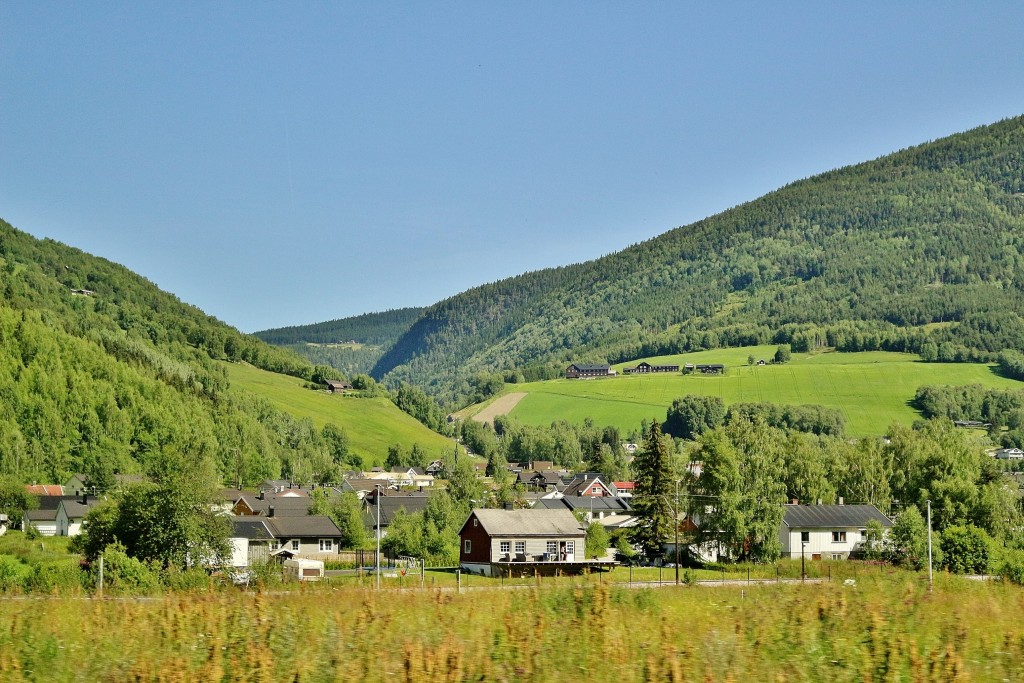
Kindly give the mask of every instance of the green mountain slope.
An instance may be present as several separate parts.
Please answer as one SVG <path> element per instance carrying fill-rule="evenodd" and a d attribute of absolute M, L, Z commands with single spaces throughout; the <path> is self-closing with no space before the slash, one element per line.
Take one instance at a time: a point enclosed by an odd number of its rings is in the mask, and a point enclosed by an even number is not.
<path fill-rule="evenodd" d="M 430 430 L 411 416 L 400 410 L 386 397 L 363 398 L 340 396 L 306 390 L 301 380 L 275 373 L 271 373 L 243 364 L 229 364 L 225 366 L 233 389 L 241 389 L 264 397 L 277 408 L 301 420 L 309 420 L 316 429 L 323 429 L 327 424 L 347 425 L 348 449 L 352 461 L 361 463 L 363 467 L 383 465 L 389 446 L 398 444 L 407 452 L 416 443 L 431 456 L 439 458 L 452 452 L 454 441 Z"/>
<path fill-rule="evenodd" d="M 65 482 L 71 473 L 83 472 L 99 485 L 109 485 L 116 473 L 160 476 L 170 467 L 212 472 L 225 484 L 249 484 L 284 474 L 299 480 L 333 480 L 356 460 L 348 445 L 360 441 L 361 418 L 339 414 L 337 422 L 303 420 L 274 405 L 274 398 L 235 386 L 222 361 L 246 362 L 264 369 L 310 379 L 314 369 L 305 359 L 244 334 L 190 306 L 119 265 L 50 240 L 38 240 L 0 220 L 0 446 L 0 476 L 23 481 Z M 393 441 L 404 444 L 408 418 L 392 407 L 402 424 Z M 389 442 L 387 433 L 374 437 Z"/>
<path fill-rule="evenodd" d="M 638 428 L 642 420 L 663 420 L 674 399 L 690 394 L 720 397 L 727 406 L 736 403 L 772 403 L 784 405 L 821 405 L 838 410 L 844 418 L 846 436 L 857 437 L 884 433 L 893 422 L 909 426 L 923 416 L 910 405 L 918 388 L 925 385 L 979 385 L 1004 390 L 1019 390 L 1024 384 L 998 375 L 989 364 L 923 363 L 915 355 L 887 352 L 794 354 L 792 361 L 782 365 L 748 366 L 746 357 L 771 358 L 775 346 L 724 349 L 674 356 L 644 359 L 654 364 L 723 363 L 729 368 L 725 376 L 675 373 L 619 376 L 585 381 L 563 379 L 517 384 L 506 392 L 525 393 L 508 414 L 527 425 L 547 426 L 555 416 L 579 425 L 590 419 L 596 424 L 616 426 L 624 435 Z M 462 418 L 478 413 L 484 406 L 474 406 L 459 413 Z M 616 367 L 620 372 L 633 362 Z"/>
<path fill-rule="evenodd" d="M 792 184 L 756 200 L 595 261 L 530 273 L 478 287 L 429 307 L 373 368 L 376 377 L 414 381 L 447 398 L 468 396 L 474 374 L 519 370 L 528 379 L 554 376 L 568 361 L 618 361 L 718 347 L 789 342 L 798 351 L 824 345 L 849 350 L 919 351 L 948 360 L 983 360 L 1002 348 L 1020 348 L 1024 339 L 1024 166 L 1024 118 L 1015 118 Z"/>

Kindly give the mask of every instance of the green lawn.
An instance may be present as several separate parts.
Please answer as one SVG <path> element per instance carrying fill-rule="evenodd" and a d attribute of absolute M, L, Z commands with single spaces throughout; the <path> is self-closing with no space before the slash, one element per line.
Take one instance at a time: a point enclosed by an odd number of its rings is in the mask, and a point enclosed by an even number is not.
<path fill-rule="evenodd" d="M 268 372 L 243 364 L 226 364 L 231 384 L 265 397 L 278 408 L 296 417 L 310 419 L 317 428 L 331 422 L 345 429 L 350 441 L 350 450 L 362 456 L 366 467 L 383 464 L 389 445 L 398 444 L 407 450 L 416 442 L 432 456 L 452 452 L 454 445 L 452 440 L 435 433 L 401 410 L 386 398 L 360 398 L 339 396 L 304 388 L 302 379 Z"/>
<path fill-rule="evenodd" d="M 613 425 L 627 432 L 639 426 L 641 419 L 665 419 L 666 410 L 675 398 L 690 394 L 718 396 L 727 404 L 738 402 L 769 402 L 781 404 L 818 404 L 839 409 L 845 417 L 848 436 L 880 434 L 893 422 L 909 424 L 921 415 L 907 404 L 920 386 L 930 384 L 960 385 L 978 383 L 997 388 L 1024 388 L 1024 384 L 998 376 L 990 365 L 923 363 L 915 355 L 885 352 L 794 354 L 791 362 L 783 365 L 747 366 L 747 357 L 771 359 L 775 346 L 720 350 L 648 359 L 660 363 L 723 363 L 728 367 L 725 376 L 667 374 L 651 375 L 631 375 L 585 380 L 558 380 L 511 385 L 506 390 L 529 394 L 512 410 L 512 416 L 528 424 L 546 425 L 561 418 L 579 424 L 588 418 L 598 425 Z M 614 366 L 620 373 L 623 367 L 634 366 L 640 360 Z"/>

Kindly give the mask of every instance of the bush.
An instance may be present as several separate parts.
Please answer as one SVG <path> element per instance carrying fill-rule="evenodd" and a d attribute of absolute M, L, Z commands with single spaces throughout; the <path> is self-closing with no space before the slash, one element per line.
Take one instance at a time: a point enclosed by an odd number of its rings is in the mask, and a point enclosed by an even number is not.
<path fill-rule="evenodd" d="M 161 588 L 160 573 L 159 568 L 154 564 L 148 564 L 128 555 L 120 542 L 107 546 L 103 553 L 104 579 L 104 589 L 123 594 L 144 594 L 156 592 Z M 92 562 L 93 584 L 96 585 L 96 577 L 99 567 L 99 561 Z"/>
<path fill-rule="evenodd" d="M 26 586 L 26 581 L 31 572 L 31 568 L 11 556 L 5 555 L 0 555 L 0 592 L 9 593 L 19 593 L 25 590 Z"/>
<path fill-rule="evenodd" d="M 998 564 L 997 571 L 998 575 L 1004 579 L 1020 585 L 1024 585 L 1024 551 L 1020 550 L 1006 550 Z"/>
<path fill-rule="evenodd" d="M 991 538 L 984 530 L 972 525 L 965 526 L 951 526 L 943 531 L 939 545 L 942 551 L 942 557 L 941 566 L 954 573 L 965 574 L 985 574 L 988 570 L 989 566 Z"/>
<path fill-rule="evenodd" d="M 83 576 L 77 562 L 65 560 L 37 564 L 25 579 L 25 589 L 35 592 L 45 593 L 76 592 L 83 588 Z"/>

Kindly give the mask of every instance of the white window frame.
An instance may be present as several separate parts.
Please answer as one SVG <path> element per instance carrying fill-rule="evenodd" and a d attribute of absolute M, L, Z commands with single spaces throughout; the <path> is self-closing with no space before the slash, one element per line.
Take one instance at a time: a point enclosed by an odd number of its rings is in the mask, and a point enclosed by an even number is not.
<path fill-rule="evenodd" d="M 575 556 L 575 542 L 570 540 L 571 541 L 566 541 L 566 553 L 568 557 L 570 555 Z"/>
<path fill-rule="evenodd" d="M 463 554 L 470 554 L 472 549 L 472 544 L 471 539 L 464 539 L 464 545 Z"/>
<path fill-rule="evenodd" d="M 511 551 L 511 542 L 507 540 L 499 541 L 499 552 L 503 554 L 509 554 Z"/>
<path fill-rule="evenodd" d="M 320 538 L 319 541 L 319 548 L 320 552 L 334 552 L 334 543 L 333 539 L 329 538 Z"/>
<path fill-rule="evenodd" d="M 546 552 L 552 557 L 557 557 L 558 553 L 558 542 L 553 540 L 548 540 L 546 543 Z"/>
<path fill-rule="evenodd" d="M 526 545 L 525 540 L 517 540 L 514 544 L 516 554 L 525 554 L 526 550 Z"/>
<path fill-rule="evenodd" d="M 300 551 L 300 541 L 297 539 L 293 539 L 291 542 L 291 547 L 292 551 L 296 552 Z"/>
<path fill-rule="evenodd" d="M 832 553 L 832 555 L 831 559 L 834 561 L 840 561 L 844 559 L 842 554 L 838 553 Z"/>
<path fill-rule="evenodd" d="M 832 543 L 847 543 L 847 531 L 832 531 Z"/>

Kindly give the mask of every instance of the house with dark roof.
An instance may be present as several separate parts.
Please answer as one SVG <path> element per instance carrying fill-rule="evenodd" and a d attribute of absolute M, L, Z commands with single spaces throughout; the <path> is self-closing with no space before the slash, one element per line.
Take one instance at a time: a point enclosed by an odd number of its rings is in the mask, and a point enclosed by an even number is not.
<path fill-rule="evenodd" d="M 239 516 L 251 516 L 255 515 L 270 516 L 272 512 L 279 517 L 308 515 L 313 501 L 309 496 L 295 496 L 284 494 L 278 494 L 262 491 L 256 494 L 242 491 L 232 509 L 233 514 Z"/>
<path fill-rule="evenodd" d="M 100 502 L 96 497 L 83 495 L 75 497 L 62 497 L 57 509 L 55 518 L 56 526 L 56 535 L 63 536 L 76 536 L 80 534 L 82 524 L 87 513 Z"/>
<path fill-rule="evenodd" d="M 703 374 L 724 374 L 726 370 L 725 364 L 697 364 L 695 367 L 696 372 L 699 372 Z"/>
<path fill-rule="evenodd" d="M 566 496 L 616 497 L 617 493 L 613 484 L 602 481 L 603 474 L 591 472 L 584 472 L 576 475 L 566 484 L 561 493 Z"/>
<path fill-rule="evenodd" d="M 43 536 L 72 535 L 79 533 L 81 523 L 88 508 L 98 503 L 99 499 L 95 496 L 78 494 L 78 496 L 57 496 L 43 495 L 37 497 L 38 507 L 32 510 L 26 510 L 22 517 L 21 527 L 22 531 L 27 531 L 30 527 Z M 58 522 L 58 516 L 61 505 L 66 501 L 78 503 L 74 506 L 69 506 Z"/>
<path fill-rule="evenodd" d="M 460 531 L 460 565 L 465 571 L 487 575 L 524 575 L 566 573 L 579 573 L 586 570 L 614 566 L 613 560 L 585 560 L 585 528 L 568 509 L 474 509 Z"/>
<path fill-rule="evenodd" d="M 555 498 L 543 498 L 535 502 L 533 506 L 534 509 L 566 509 L 574 513 L 580 513 L 587 522 L 602 521 L 607 517 L 622 515 L 630 515 L 631 507 L 626 499 L 612 496 L 590 496 L 566 495 Z"/>
<path fill-rule="evenodd" d="M 656 365 L 643 361 L 635 366 L 623 369 L 623 374 L 636 374 L 659 373 L 679 372 L 680 368 L 679 364 L 666 364 Z"/>
<path fill-rule="evenodd" d="M 265 562 L 277 554 L 284 554 L 290 557 L 321 560 L 337 558 L 343 540 L 342 533 L 328 516 L 306 515 L 301 517 L 247 516 L 231 518 L 233 530 L 230 540 L 232 551 L 232 566 L 245 567 L 255 563 Z"/>
<path fill-rule="evenodd" d="M 565 377 L 572 379 L 610 376 L 615 373 L 608 364 L 572 364 L 565 370 Z"/>
<path fill-rule="evenodd" d="M 372 535 L 376 535 L 379 521 L 379 529 L 381 537 L 386 536 L 388 528 L 396 515 L 401 511 L 411 514 L 424 510 L 428 504 L 430 493 L 426 491 L 421 492 L 417 491 L 403 492 L 389 491 L 385 494 L 377 496 L 377 491 L 373 491 L 363 498 L 364 522 L 365 526 Z"/>
<path fill-rule="evenodd" d="M 886 531 L 892 527 L 892 521 L 872 504 L 841 505 L 786 505 L 780 532 L 782 557 L 797 559 L 803 554 L 807 559 L 816 560 L 822 559 L 833 560 L 848 559 L 851 554 L 861 549 L 868 523 L 877 520 Z"/>

